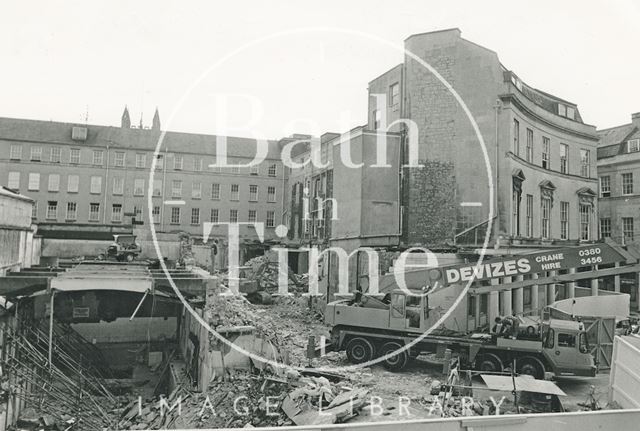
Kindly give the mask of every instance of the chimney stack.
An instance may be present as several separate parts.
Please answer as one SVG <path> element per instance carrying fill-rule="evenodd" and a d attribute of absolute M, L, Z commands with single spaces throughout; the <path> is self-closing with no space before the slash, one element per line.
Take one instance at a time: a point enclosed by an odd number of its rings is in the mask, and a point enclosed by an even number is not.
<path fill-rule="evenodd" d="M 640 128 L 640 112 L 636 112 L 631 114 L 632 122 L 633 125 L 639 128 Z"/>

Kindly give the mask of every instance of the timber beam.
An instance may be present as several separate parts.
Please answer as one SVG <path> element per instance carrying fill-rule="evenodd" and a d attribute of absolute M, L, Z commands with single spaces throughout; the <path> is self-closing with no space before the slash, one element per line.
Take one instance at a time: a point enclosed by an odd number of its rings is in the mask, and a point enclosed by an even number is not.
<path fill-rule="evenodd" d="M 480 294 L 496 291 L 503 291 L 512 289 L 537 285 L 543 285 L 559 283 L 568 283 L 580 280 L 590 279 L 594 279 L 628 273 L 636 273 L 640 272 L 640 263 L 635 265 L 625 266 L 603 269 L 557 275 L 513 282 L 505 284 L 500 284 L 471 288 L 469 293 Z"/>

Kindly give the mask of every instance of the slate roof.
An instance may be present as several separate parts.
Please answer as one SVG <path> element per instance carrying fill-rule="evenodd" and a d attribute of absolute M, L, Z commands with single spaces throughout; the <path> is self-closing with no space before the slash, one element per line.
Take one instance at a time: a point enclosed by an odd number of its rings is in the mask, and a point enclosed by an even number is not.
<path fill-rule="evenodd" d="M 599 137 L 597 152 L 597 159 L 612 157 L 626 152 L 626 142 L 630 139 L 640 138 L 640 129 L 632 124 L 628 124 L 596 131 Z"/>
<path fill-rule="evenodd" d="M 125 128 L 109 126 L 79 124 L 0 117 L 0 140 L 66 144 L 78 146 L 99 147 L 109 146 L 138 150 L 154 151 L 161 133 L 159 130 Z M 211 155 L 215 154 L 216 135 L 197 134 L 167 131 L 163 140 L 162 151 L 207 154 Z M 246 157 L 253 158 L 256 153 L 257 144 L 255 139 L 239 137 L 227 137 L 227 152 L 229 157 Z M 267 159 L 280 159 L 280 148 L 276 140 L 267 140 L 268 144 Z M 87 127 L 88 133 L 86 141 L 75 141 L 71 139 L 71 131 L 73 127 Z"/>
<path fill-rule="evenodd" d="M 633 124 L 627 124 L 625 125 L 619 126 L 601 130 L 598 130 L 597 133 L 600 139 L 598 145 L 603 147 L 605 146 L 617 144 L 627 140 L 629 135 L 634 131 L 635 127 Z"/>

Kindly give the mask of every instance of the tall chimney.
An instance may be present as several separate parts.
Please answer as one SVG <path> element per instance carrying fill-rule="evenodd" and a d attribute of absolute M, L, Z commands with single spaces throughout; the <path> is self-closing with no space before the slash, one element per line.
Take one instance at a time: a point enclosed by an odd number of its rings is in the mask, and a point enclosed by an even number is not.
<path fill-rule="evenodd" d="M 640 128 L 640 112 L 636 112 L 631 114 L 632 122 L 633 125 L 639 128 Z"/>

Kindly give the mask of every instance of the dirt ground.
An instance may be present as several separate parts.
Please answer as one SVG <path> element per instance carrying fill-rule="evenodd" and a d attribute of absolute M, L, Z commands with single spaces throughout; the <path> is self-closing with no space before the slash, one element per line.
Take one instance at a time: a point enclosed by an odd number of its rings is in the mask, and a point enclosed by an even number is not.
<path fill-rule="evenodd" d="M 352 385 L 370 389 L 371 395 L 382 398 L 381 407 L 354 419 L 350 422 L 401 420 L 424 418 L 439 416 L 439 411 L 434 410 L 430 390 L 432 381 L 446 379 L 442 373 L 442 366 L 428 358 L 420 356 L 401 372 L 391 372 L 379 365 L 347 372 Z M 291 360 L 292 365 L 307 366 L 306 349 L 309 335 L 314 335 L 317 341 L 322 336 L 329 337 L 329 328 L 322 323 L 320 316 L 305 311 L 304 301 L 289 300 L 266 306 L 257 306 L 257 314 L 271 320 L 273 325 L 278 326 Z M 602 408 L 606 407 L 608 373 L 602 372 L 595 378 L 560 378 L 556 383 L 568 395 L 560 399 L 566 411 L 583 410 L 578 404 L 588 401 L 592 384 L 594 388 L 594 397 Z M 488 390 L 479 376 L 473 380 L 473 399 L 489 404 L 489 397 L 499 400 L 505 396 L 501 411 L 513 411 L 513 395 L 509 392 L 498 392 Z M 319 359 L 314 359 L 312 365 L 328 369 L 350 365 L 344 352 L 331 352 Z"/>

